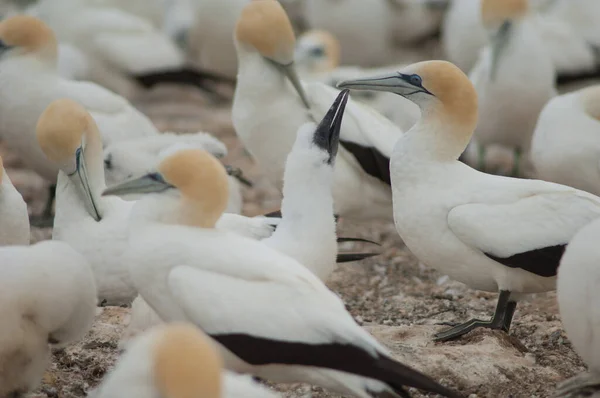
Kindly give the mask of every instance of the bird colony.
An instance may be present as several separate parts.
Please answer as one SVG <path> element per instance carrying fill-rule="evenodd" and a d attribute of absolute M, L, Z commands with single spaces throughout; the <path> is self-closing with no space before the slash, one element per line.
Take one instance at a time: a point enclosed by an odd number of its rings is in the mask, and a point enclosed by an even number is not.
<path fill-rule="evenodd" d="M 600 397 L 600 188 L 600 0 L 4 0 L 0 2 L 0 382 L 0 398 L 57 398 L 466 397 Z"/>

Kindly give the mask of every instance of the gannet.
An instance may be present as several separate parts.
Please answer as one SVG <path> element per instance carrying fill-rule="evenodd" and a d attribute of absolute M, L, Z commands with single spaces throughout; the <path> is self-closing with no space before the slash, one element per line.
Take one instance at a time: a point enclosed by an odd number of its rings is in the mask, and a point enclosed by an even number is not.
<path fill-rule="evenodd" d="M 66 244 L 61 242 L 46 241 L 30 246 L 9 246 L 0 248 L 0 315 L 2 319 L 0 323 L 0 397 L 20 397 L 35 388 L 41 380 L 45 370 L 49 363 L 50 347 L 62 347 L 81 338 L 90 328 L 95 317 L 96 293 L 93 276 L 85 259 Z"/>
<path fill-rule="evenodd" d="M 492 321 L 473 320 L 436 335 L 437 340 L 456 338 L 480 326 L 508 331 L 519 298 L 523 294 L 549 291 L 555 288 L 557 268 L 565 246 L 581 227 L 600 216 L 600 198 L 573 188 L 543 181 L 525 180 L 486 174 L 475 170 L 457 160 L 466 147 L 477 125 L 477 94 L 473 85 L 458 67 L 446 61 L 431 61 L 414 64 L 399 72 L 387 76 L 339 83 L 339 87 L 390 91 L 410 99 L 420 106 L 423 116 L 411 130 L 400 137 L 393 150 L 391 169 L 395 221 L 397 230 L 411 252 L 424 263 L 475 289 L 501 293 Z"/>
<path fill-rule="evenodd" d="M 175 150 L 179 148 L 202 148 L 219 158 L 226 156 L 228 150 L 223 143 L 208 133 L 200 132 L 192 134 L 178 134 L 170 132 L 164 132 L 155 136 L 116 142 L 104 148 L 104 163 L 106 183 L 109 187 L 138 175 L 142 174 L 156 166 L 157 160 L 162 157 L 162 153 Z M 249 184 L 240 170 L 239 177 L 229 176 L 230 188 L 230 197 L 226 212 L 239 214 L 242 210 L 243 201 L 240 184 L 236 178 L 240 178 L 242 183 Z M 232 168 L 231 173 L 239 173 Z"/>
<path fill-rule="evenodd" d="M 30 241 L 30 229 L 27 206 L 20 194 L 12 184 L 3 166 L 2 158 L 0 156 L 0 246 L 11 245 L 28 245 Z"/>
<path fill-rule="evenodd" d="M 275 231 L 272 235 L 262 237 L 254 233 L 243 233 L 247 228 L 248 223 L 239 218 L 240 226 L 235 225 L 235 219 L 228 218 L 228 229 L 244 236 L 262 241 L 265 245 L 292 258 L 306 267 L 324 282 L 335 268 L 335 263 L 357 260 L 369 256 L 365 254 L 341 253 L 337 255 L 331 186 L 333 169 L 338 146 L 339 131 L 344 110 L 347 100 L 347 91 L 339 97 L 318 127 L 312 123 L 308 123 L 299 129 L 297 139 L 286 163 L 285 180 L 280 220 Z M 139 333 L 162 322 L 161 318 L 141 297 L 137 297 L 132 304 L 130 321 L 122 340 L 126 342 Z M 128 190 L 124 185 L 117 189 L 122 194 Z M 224 227 L 223 216 L 219 221 L 219 228 Z M 319 137 L 320 146 L 312 143 Z M 140 185 L 135 181 L 133 187 Z"/>
<path fill-rule="evenodd" d="M 236 22 L 244 6 L 252 0 L 193 0 L 195 17 L 194 22 L 189 32 L 188 45 L 189 52 L 193 59 L 204 69 L 216 72 L 225 76 L 235 77 L 237 73 L 237 57 L 232 36 Z"/>
<path fill-rule="evenodd" d="M 555 72 L 552 60 L 543 47 L 543 42 L 528 18 L 528 0 L 482 0 L 481 14 L 484 25 L 492 34 L 490 44 L 483 49 L 476 65 L 469 75 L 477 91 L 479 102 L 479 121 L 473 137 L 482 151 L 492 143 L 514 149 L 519 159 L 522 155 L 527 164 L 531 139 L 539 114 L 544 106 L 556 93 L 554 86 Z M 521 170 L 518 160 L 515 164 L 515 177 Z M 523 80 L 527 81 L 526 85 L 521 84 Z"/>
<path fill-rule="evenodd" d="M 561 261 L 558 273 L 557 288 L 557 295 L 561 320 L 568 337 L 576 351 L 588 366 L 588 372 L 576 376 L 559 385 L 556 397 L 566 397 L 595 396 L 600 389 L 600 343 L 599 334 L 600 314 L 598 310 L 599 297 L 598 282 L 600 278 L 600 271 L 597 264 L 600 259 L 600 253 L 598 249 L 597 240 L 600 235 L 600 221 L 597 220 L 587 225 L 578 232 L 568 245 Z"/>
<path fill-rule="evenodd" d="M 556 97 L 547 104 L 541 113 L 533 137 L 531 151 L 531 158 L 538 177 L 545 180 L 568 185 L 600 196 L 600 86 L 596 85 L 581 90 Z"/>
<path fill-rule="evenodd" d="M 295 63 L 301 76 L 304 81 L 317 81 L 335 87 L 339 81 L 375 75 L 374 74 L 389 72 L 399 69 L 398 65 L 375 68 L 363 68 L 355 66 L 340 66 L 341 48 L 337 39 L 330 32 L 321 30 L 311 30 L 302 34 L 298 39 L 295 51 Z M 419 108 L 409 100 L 387 93 L 378 93 L 374 96 L 372 92 L 365 92 L 364 96 L 359 93 L 353 94 L 352 98 L 365 104 L 376 110 L 396 124 L 405 132 L 414 125 L 420 116 Z"/>
<path fill-rule="evenodd" d="M 96 398 L 112 398 L 124 396 L 142 398 L 162 397 L 177 398 L 273 398 L 277 396 L 275 393 L 253 381 L 250 377 L 223 370 L 223 361 L 212 341 L 193 325 L 182 323 L 154 327 L 134 340 L 117 363 L 115 369 L 110 372 L 92 396 Z"/>
<path fill-rule="evenodd" d="M 107 304 L 126 304 L 131 302 L 137 293 L 131 281 L 127 267 L 122 257 L 127 246 L 129 224 L 128 219 L 134 202 L 128 202 L 119 198 L 101 197 L 101 193 L 106 188 L 103 164 L 102 141 L 96 124 L 90 114 L 79 104 L 66 98 L 52 102 L 40 117 L 37 127 L 37 140 L 45 156 L 59 168 L 57 188 L 56 215 L 54 219 L 53 239 L 67 242 L 87 258 L 95 275 L 100 302 Z M 264 217 L 250 218 L 227 213 L 219 223 L 220 228 L 233 230 L 240 234 L 249 235 L 256 239 L 262 239 L 271 235 L 274 229 L 270 220 Z"/>
<path fill-rule="evenodd" d="M 239 61 L 238 82 L 234 98 L 232 117 L 239 138 L 252 155 L 260 162 L 266 175 L 272 183 L 280 188 L 283 181 L 285 160 L 293 145 L 298 128 L 307 122 L 321 119 L 339 91 L 320 83 L 303 84 L 298 78 L 294 66 L 295 37 L 289 20 L 279 2 L 267 0 L 254 0 L 245 7 L 236 26 L 235 38 Z M 379 218 L 387 220 L 391 219 L 391 197 L 389 183 L 389 155 L 393 144 L 402 133 L 401 129 L 371 109 L 350 100 L 347 105 L 346 116 L 342 129 L 333 190 L 335 210 L 340 216 L 361 220 Z M 294 87 L 288 86 L 288 79 Z"/>
<path fill-rule="evenodd" d="M 594 48 L 564 20 L 551 11 L 556 0 L 530 0 L 531 13 L 528 18 L 531 25 L 542 39 L 542 48 L 546 49 L 554 63 L 557 73 L 557 83 L 561 83 L 581 77 L 596 69 L 597 62 Z M 482 0 L 452 1 L 444 22 L 442 32 L 442 42 L 447 58 L 466 72 L 471 70 L 475 64 L 481 51 L 491 39 L 481 18 Z M 522 0 L 498 0 L 498 4 L 502 3 L 508 8 L 517 5 Z M 564 5 L 577 10 L 577 6 L 567 1 Z"/>
<path fill-rule="evenodd" d="M 409 396 L 403 386 L 410 386 L 452 397 L 459 396 L 418 372 L 391 359 L 385 349 L 370 335 L 356 324 L 339 298 L 302 264 L 260 242 L 220 230 L 214 226 L 224 210 L 227 199 L 226 173 L 223 167 L 214 157 L 202 150 L 180 151 L 162 161 L 157 172 L 109 189 L 105 194 L 117 194 L 135 191 L 148 194 L 136 204 L 133 213 L 128 261 L 134 282 L 144 300 L 167 322 L 190 322 L 196 324 L 218 344 L 228 369 L 280 382 L 309 382 L 361 398 L 385 392 L 392 396 Z M 322 129 L 317 129 L 314 140 L 316 146 L 330 148 L 337 122 L 330 125 L 329 136 L 322 136 Z M 324 163 L 331 159 L 332 154 L 319 159 Z M 285 310 L 280 310 L 277 303 L 285 303 Z"/>
<path fill-rule="evenodd" d="M 156 28 L 147 20 L 107 3 L 93 1 L 71 0 L 41 0 L 28 9 L 27 13 L 41 19 L 51 27 L 60 42 L 74 46 L 80 50 L 91 66 L 85 79 L 93 81 L 128 98 L 136 94 L 139 85 L 148 88 L 163 82 L 188 84 L 213 93 L 212 80 L 228 81 L 230 79 L 220 79 L 214 74 L 207 74 L 186 66 L 185 55 L 164 32 Z"/>
<path fill-rule="evenodd" d="M 94 84 L 63 79 L 57 75 L 57 44 L 54 34 L 42 21 L 29 16 L 19 15 L 0 22 L 0 40 L 2 44 L 0 60 L 0 135 L 9 147 L 18 154 L 25 165 L 50 182 L 55 182 L 58 170 L 53 163 L 48 161 L 39 147 L 35 137 L 35 128 L 38 117 L 51 102 L 58 98 L 71 98 L 83 104 L 92 114 L 99 126 L 106 144 L 126 138 L 154 135 L 159 134 L 149 119 L 136 110 L 124 99 Z M 47 206 L 46 214 L 52 207 Z"/>

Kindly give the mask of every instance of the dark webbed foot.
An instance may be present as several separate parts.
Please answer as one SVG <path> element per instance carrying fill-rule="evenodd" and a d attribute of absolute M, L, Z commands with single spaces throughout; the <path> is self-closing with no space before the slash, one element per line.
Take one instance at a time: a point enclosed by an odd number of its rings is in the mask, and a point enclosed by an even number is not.
<path fill-rule="evenodd" d="M 510 300 L 510 291 L 501 291 L 493 318 L 489 321 L 474 319 L 441 332 L 434 335 L 434 341 L 446 341 L 455 339 L 477 328 L 487 328 L 491 329 L 502 330 L 508 333 L 516 307 L 516 302 Z"/>

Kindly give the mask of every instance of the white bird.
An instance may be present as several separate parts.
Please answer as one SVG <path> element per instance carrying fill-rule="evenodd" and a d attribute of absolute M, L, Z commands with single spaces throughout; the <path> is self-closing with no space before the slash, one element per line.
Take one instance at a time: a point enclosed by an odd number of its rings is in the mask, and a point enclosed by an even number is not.
<path fill-rule="evenodd" d="M 45 370 L 49 363 L 50 346 L 62 347 L 81 338 L 90 328 L 95 317 L 96 301 L 96 291 L 93 277 L 86 259 L 63 242 L 46 241 L 30 246 L 0 247 L 0 316 L 3 320 L 0 324 L 0 397 L 20 397 L 35 388 L 40 382 Z"/>
<path fill-rule="evenodd" d="M 595 46 L 600 46 L 600 30 L 599 26 L 600 20 L 600 3 L 594 0 L 550 0 L 552 4 L 548 8 L 548 14 L 556 17 L 565 22 L 576 32 L 589 43 Z"/>
<path fill-rule="evenodd" d="M 594 221 L 583 228 L 576 234 L 567 247 L 560 264 L 557 283 L 557 295 L 561 320 L 568 337 L 576 351 L 588 366 L 588 372 L 580 374 L 562 383 L 558 387 L 555 397 L 571 397 L 596 396 L 600 390 L 600 316 L 599 307 L 600 299 L 598 282 L 600 278 L 598 240 L 600 233 L 600 221 Z"/>
<path fill-rule="evenodd" d="M 241 218 L 236 220 L 229 217 L 225 223 L 223 217 L 219 220 L 218 228 L 224 227 L 241 235 L 261 241 L 267 246 L 292 258 L 306 267 L 322 280 L 326 281 L 336 265 L 336 252 L 335 225 L 331 188 L 334 160 L 337 152 L 339 131 L 343 114 L 341 111 L 347 100 L 347 96 L 341 96 L 333 105 L 328 115 L 318 127 L 310 122 L 299 129 L 295 144 L 287 159 L 280 220 L 274 233 L 270 236 L 263 237 L 250 231 L 246 233 L 248 222 Z M 133 300 L 130 321 L 122 340 L 127 341 L 144 330 L 162 322 L 161 318 L 148 305 L 144 300 L 139 297 Z M 368 254 L 340 253 L 337 257 L 337 263 L 367 258 Z M 122 184 L 118 190 L 122 193 L 126 190 Z M 138 183 L 133 183 L 136 188 Z"/>
<path fill-rule="evenodd" d="M 479 102 L 479 121 L 473 137 L 483 152 L 491 144 L 500 145 L 514 150 L 518 158 L 513 175 L 517 175 L 527 167 L 519 167 L 521 163 L 528 164 L 530 143 L 538 117 L 543 107 L 557 93 L 554 87 L 555 73 L 553 63 L 543 46 L 543 41 L 537 33 L 528 16 L 528 0 L 483 0 L 481 12 L 485 27 L 493 32 L 490 44 L 483 49 L 476 65 L 469 75 L 477 91 Z M 524 161 L 518 161 L 522 157 Z"/>
<path fill-rule="evenodd" d="M 11 245 L 28 245 L 30 241 L 30 229 L 27 206 L 20 194 L 12 184 L 3 166 L 2 158 L 0 156 L 0 246 Z"/>
<path fill-rule="evenodd" d="M 441 26 L 446 9 L 452 1 L 446 0 L 386 0 L 388 7 L 388 14 L 391 18 L 391 22 L 390 27 L 392 40 L 397 44 L 401 46 L 412 45 L 436 36 L 440 31 Z"/>
<path fill-rule="evenodd" d="M 196 397 L 201 398 L 273 398 L 277 396 L 275 393 L 253 381 L 250 377 L 236 374 L 223 369 L 223 361 L 213 342 L 196 327 L 185 323 L 157 326 L 135 339 L 117 363 L 115 368 L 108 374 L 95 392 L 90 395 L 96 398 L 113 398 L 126 396 L 130 397 L 145 398 L 163 397 L 176 398 Z"/>
<path fill-rule="evenodd" d="M 130 303 L 137 293 L 132 283 L 127 266 L 123 256 L 126 249 L 129 235 L 128 219 L 134 202 L 128 202 L 118 198 L 100 196 L 106 187 L 105 182 L 103 163 L 102 140 L 96 124 L 90 114 L 80 105 L 68 99 L 53 101 L 40 117 L 37 127 L 37 138 L 39 145 L 45 156 L 59 168 L 57 188 L 56 213 L 54 220 L 53 239 L 67 242 L 87 258 L 93 270 L 98 288 L 99 301 L 109 304 L 118 304 Z M 226 214 L 224 220 L 223 228 L 232 228 L 239 233 L 251 233 L 263 238 L 272 234 L 273 228 L 267 218 L 250 218 Z"/>
<path fill-rule="evenodd" d="M 600 86 L 596 85 L 581 90 L 556 97 L 547 104 L 540 115 L 532 141 L 531 156 L 538 177 L 545 180 L 568 185 L 600 196 Z"/>
<path fill-rule="evenodd" d="M 188 50 L 193 59 L 204 69 L 215 72 L 228 77 L 235 77 L 237 73 L 237 57 L 232 36 L 236 22 L 242 10 L 251 0 L 192 0 L 195 14 L 195 20 L 189 32 Z"/>
<path fill-rule="evenodd" d="M 531 24 L 543 41 L 541 46 L 547 51 L 553 61 L 558 74 L 557 82 L 562 83 L 562 77 L 576 79 L 580 73 L 584 75 L 596 69 L 597 61 L 594 48 L 568 24 L 557 16 L 550 13 L 548 5 L 556 0 L 530 0 L 531 14 L 529 18 Z M 447 58 L 466 72 L 470 71 L 475 64 L 481 51 L 490 40 L 489 32 L 484 26 L 481 16 L 481 11 L 483 0 L 452 1 L 444 23 L 442 33 L 442 41 Z M 522 0 L 497 0 L 508 8 L 518 5 Z M 565 2 L 570 8 L 572 2 Z"/>
<path fill-rule="evenodd" d="M 316 81 L 335 87 L 339 81 L 392 72 L 391 71 L 399 69 L 399 65 L 388 66 L 376 68 L 364 68 L 353 66 L 340 66 L 341 48 L 337 39 L 330 32 L 319 30 L 312 30 L 302 34 L 298 39 L 295 52 L 295 62 L 299 73 L 304 81 Z M 386 93 L 363 92 L 365 94 L 353 93 L 352 98 L 371 107 L 406 131 L 416 123 L 420 116 L 419 108 L 411 102 L 401 97 Z"/>
<path fill-rule="evenodd" d="M 224 210 L 227 199 L 226 173 L 218 161 L 205 151 L 189 150 L 166 158 L 159 167 L 159 172 L 108 190 L 106 194 L 136 191 L 150 193 L 137 203 L 134 210 L 128 260 L 132 277 L 141 295 L 165 322 L 192 322 L 205 331 L 219 345 L 228 369 L 281 382 L 310 382 L 343 393 L 365 398 L 377 393 L 408 397 L 403 385 L 415 387 L 453 397 L 458 395 L 418 372 L 393 360 L 382 346 L 353 320 L 340 299 L 303 265 L 259 242 L 219 230 L 214 226 Z M 169 195 L 150 194 L 168 189 Z M 315 145 L 327 144 L 316 137 Z M 196 227 L 189 227 L 192 219 Z"/>
<path fill-rule="evenodd" d="M 175 150 L 179 148 L 198 148 L 206 150 L 219 159 L 227 155 L 227 149 L 223 143 L 208 133 L 200 132 L 193 134 L 179 134 L 168 132 L 164 132 L 156 136 L 117 142 L 104 148 L 104 163 L 106 183 L 109 186 L 125 181 L 131 178 L 142 174 L 155 167 L 158 159 L 162 158 L 162 153 Z M 243 200 L 239 182 L 234 176 L 230 176 L 230 197 L 226 213 L 241 213 Z M 244 179 L 240 170 L 241 181 L 247 185 L 248 181 Z"/>
<path fill-rule="evenodd" d="M 41 19 L 55 32 L 57 38 L 60 42 L 74 46 L 86 57 L 89 65 L 87 80 L 91 80 L 126 97 L 132 96 L 136 91 L 139 84 L 147 88 L 163 82 L 187 84 L 214 92 L 209 84 L 216 80 L 229 81 L 229 79 L 220 79 L 214 74 L 208 74 L 187 66 L 184 53 L 163 31 L 153 26 L 151 22 L 114 6 L 113 1 L 51 0 L 40 0 L 37 4 L 29 9 L 28 13 Z"/>
<path fill-rule="evenodd" d="M 279 188 L 282 184 L 286 157 L 292 148 L 298 128 L 307 122 L 322 119 L 339 91 L 320 83 L 303 84 L 298 78 L 294 66 L 295 39 L 289 19 L 278 2 L 267 0 L 254 0 L 245 7 L 238 22 L 235 35 L 239 61 L 239 72 L 232 113 L 233 120 L 238 136 L 244 145 L 260 164 L 269 180 Z M 346 117 L 342 126 L 339 152 L 336 166 L 333 192 L 336 215 L 359 220 L 391 219 L 391 194 L 389 184 L 389 156 L 393 144 L 403 132 L 395 124 L 369 108 L 350 100 L 346 110 Z"/>
<path fill-rule="evenodd" d="M 492 321 L 473 320 L 436 335 L 437 340 L 456 338 L 479 326 L 508 331 L 516 308 L 517 299 L 523 294 L 549 291 L 555 288 L 557 268 L 566 245 L 581 227 L 600 216 L 600 198 L 573 188 L 543 181 L 526 180 L 490 175 L 475 170 L 457 160 L 469 142 L 477 123 L 477 95 L 472 83 L 459 68 L 445 61 L 431 61 L 412 65 L 390 76 L 341 83 L 339 87 L 390 91 L 410 99 L 419 105 L 423 115 L 420 121 L 395 144 L 391 161 L 392 187 L 396 228 L 409 249 L 422 262 L 475 289 L 500 292 L 498 305 Z"/>
<path fill-rule="evenodd" d="M 128 138 L 157 135 L 158 132 L 149 119 L 137 110 L 125 99 L 97 85 L 87 82 L 80 82 L 63 79 L 57 75 L 57 42 L 52 30 L 40 20 L 33 17 L 21 15 L 7 19 L 0 23 L 0 39 L 2 43 L 2 57 L 0 61 L 0 134 L 10 148 L 16 152 L 27 166 L 49 181 L 56 181 L 57 167 L 48 161 L 37 144 L 35 134 L 35 126 L 40 115 L 53 100 L 61 98 L 70 98 L 80 103 L 91 113 L 103 134 L 103 140 L 106 145 Z"/>

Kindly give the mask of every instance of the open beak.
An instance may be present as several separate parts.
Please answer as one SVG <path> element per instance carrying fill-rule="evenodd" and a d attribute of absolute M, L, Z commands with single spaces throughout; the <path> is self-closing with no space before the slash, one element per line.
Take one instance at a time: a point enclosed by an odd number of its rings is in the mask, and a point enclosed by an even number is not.
<path fill-rule="evenodd" d="M 340 92 L 336 99 L 316 129 L 314 134 L 313 141 L 317 146 L 325 150 L 329 153 L 328 164 L 334 164 L 338 150 L 339 140 L 342 122 L 345 109 L 349 95 L 349 90 L 346 89 Z"/>
<path fill-rule="evenodd" d="M 101 217 L 99 213 L 98 207 L 95 201 L 90 187 L 83 148 L 79 147 L 76 152 L 76 168 L 75 172 L 69 175 L 69 176 L 74 184 L 83 196 L 84 204 L 87 211 L 96 221 L 100 221 Z"/>
<path fill-rule="evenodd" d="M 500 59 L 509 41 L 513 26 L 512 22 L 507 20 L 503 23 L 494 36 L 491 41 L 492 48 L 491 49 L 491 54 L 492 58 L 491 63 L 490 78 L 493 82 L 495 80 L 499 64 Z"/>
<path fill-rule="evenodd" d="M 379 91 L 395 93 L 404 97 L 408 97 L 413 94 L 422 93 L 433 94 L 422 86 L 413 85 L 410 81 L 411 75 L 407 75 L 397 72 L 375 77 L 342 81 L 337 84 L 337 87 L 342 89 L 365 90 Z"/>
<path fill-rule="evenodd" d="M 141 177 L 130 180 L 106 189 L 101 196 L 122 196 L 134 194 L 139 194 L 158 193 L 174 187 L 172 185 L 165 181 L 163 177 L 158 173 L 151 173 Z"/>
<path fill-rule="evenodd" d="M 292 84 L 296 91 L 300 97 L 304 105 L 308 109 L 310 109 L 310 105 L 308 99 L 296 70 L 295 66 L 293 62 L 289 64 L 284 65 L 274 62 L 273 63 L 276 67 L 282 71 Z"/>

